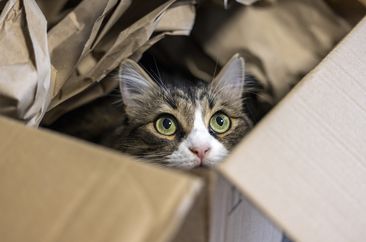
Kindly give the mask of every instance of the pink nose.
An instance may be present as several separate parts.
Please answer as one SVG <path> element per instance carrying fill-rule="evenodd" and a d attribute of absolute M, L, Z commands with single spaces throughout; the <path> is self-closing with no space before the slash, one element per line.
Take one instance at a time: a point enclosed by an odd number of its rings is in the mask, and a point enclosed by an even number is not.
<path fill-rule="evenodd" d="M 211 149 L 208 147 L 198 147 L 200 148 L 192 147 L 194 148 L 190 148 L 190 151 L 197 156 L 200 160 L 201 161 L 203 160 L 205 156 L 208 152 Z"/>

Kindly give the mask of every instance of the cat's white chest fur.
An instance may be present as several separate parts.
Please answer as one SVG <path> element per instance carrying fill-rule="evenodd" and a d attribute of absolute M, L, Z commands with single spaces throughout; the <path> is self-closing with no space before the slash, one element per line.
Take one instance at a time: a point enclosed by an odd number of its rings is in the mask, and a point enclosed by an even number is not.
<path fill-rule="evenodd" d="M 168 158 L 172 166 L 183 168 L 187 168 L 187 169 L 198 166 L 211 166 L 222 160 L 228 153 L 228 150 L 216 139 L 210 134 L 208 128 L 208 124 L 206 124 L 202 115 L 203 114 L 201 106 L 198 104 L 195 110 L 193 127 L 187 137 L 182 141 L 177 150 L 172 153 Z"/>

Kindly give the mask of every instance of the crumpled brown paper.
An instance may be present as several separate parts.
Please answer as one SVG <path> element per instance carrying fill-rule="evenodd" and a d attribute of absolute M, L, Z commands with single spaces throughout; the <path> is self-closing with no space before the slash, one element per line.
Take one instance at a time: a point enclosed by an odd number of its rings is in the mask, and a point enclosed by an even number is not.
<path fill-rule="evenodd" d="M 255 75 L 267 85 L 271 85 L 274 93 L 274 99 L 278 100 L 286 94 L 296 82 L 300 80 L 302 75 L 311 70 L 334 46 L 338 41 L 350 31 L 351 27 L 341 18 L 335 14 L 323 1 L 315 0 L 278 0 L 271 4 L 260 6 L 243 7 L 239 6 L 229 11 L 224 12 L 212 7 L 208 7 L 200 11 L 197 19 L 196 30 L 192 33 L 196 41 L 200 43 L 207 54 L 222 65 L 236 52 L 242 53 L 248 60 L 248 71 Z M 249 62 L 249 58 L 254 60 Z"/>
<path fill-rule="evenodd" d="M 47 20 L 48 30 L 52 27 L 62 19 L 66 14 L 72 10 L 70 5 L 74 5 L 77 1 L 63 0 L 52 1 L 46 0 L 35 0 L 45 16 Z"/>
<path fill-rule="evenodd" d="M 0 21 L 0 50 L 4 57 L 0 61 L 0 113 L 23 120 L 30 125 L 37 126 L 39 122 L 50 123 L 63 114 L 84 104 L 106 94 L 117 86 L 116 79 L 104 78 L 126 58 L 138 60 L 145 51 L 158 42 L 158 48 L 151 49 L 161 61 L 188 70 L 198 78 L 210 80 L 215 70 L 225 63 L 235 53 L 240 52 L 246 59 L 247 70 L 262 81 L 269 94 L 265 99 L 274 104 L 306 73 L 319 62 L 332 47 L 350 30 L 350 26 L 332 11 L 323 1 L 313 0 L 262 0 L 248 8 L 240 4 L 252 4 L 255 0 L 224 1 L 220 0 L 203 1 L 196 14 L 193 0 L 178 1 L 108 0 L 53 0 L 36 0 L 47 18 L 48 25 L 34 0 L 10 0 L 5 4 L 1 1 L 0 8 L 3 8 Z M 191 36 L 186 38 L 164 38 L 169 35 L 190 35 L 194 21 L 195 27 Z M 222 6 L 218 8 L 217 3 L 227 6 L 229 2 L 231 7 L 226 11 Z"/>
<path fill-rule="evenodd" d="M 50 99 L 50 93 L 51 81 L 50 83 L 51 69 L 50 58 L 48 53 L 46 20 L 34 0 L 24 0 L 20 1 L 14 0 L 9 0 L 6 4 L 0 16 L 0 51 L 1 55 L 0 62 L 0 114 L 5 115 L 22 120 L 28 124 L 36 127 L 40 122 L 47 109 Z"/>
<path fill-rule="evenodd" d="M 229 7 L 234 1 L 235 0 L 210 0 L 216 3 L 217 4 L 222 5 L 225 9 L 229 8 Z M 261 1 L 259 0 L 236 0 L 236 2 L 240 3 L 244 5 L 250 5 L 258 1 Z"/>
<path fill-rule="evenodd" d="M 50 106 L 50 110 L 45 118 L 44 123 L 50 123 L 65 112 L 71 110 L 107 93 L 116 87 L 118 83 L 112 79 L 103 80 L 104 77 L 114 69 L 125 59 L 129 57 L 137 60 L 146 49 L 167 35 L 188 35 L 193 27 L 195 15 L 195 10 L 191 1 L 184 1 L 176 3 L 172 0 L 163 4 L 138 20 L 130 26 L 122 30 L 118 25 L 114 25 L 118 19 L 128 21 L 122 14 L 128 7 L 120 4 L 127 4 L 122 0 L 111 15 L 113 17 L 108 20 L 101 31 L 100 19 L 95 23 L 88 37 L 78 41 L 73 37 L 67 37 L 75 42 L 71 41 L 53 44 L 53 36 L 63 32 L 62 27 L 58 27 L 64 22 L 61 22 L 52 29 L 49 34 L 52 63 L 57 71 L 56 87 L 61 87 L 53 91 L 54 97 Z M 86 23 L 74 22 L 75 16 L 79 16 L 77 7 L 73 12 L 69 13 L 63 21 L 73 22 L 76 30 L 79 25 L 85 26 Z M 72 43 L 75 43 L 74 59 L 65 55 L 56 51 L 58 49 L 63 52 L 69 50 Z M 91 7 L 95 8 L 95 4 L 85 1 L 87 5 L 87 9 Z M 66 23 L 67 28 L 70 29 L 70 23 Z M 66 70 L 61 66 L 67 64 Z M 73 65 L 70 65 L 70 60 L 64 59 L 71 59 Z M 80 51 L 76 55 L 75 51 Z M 56 63 L 61 63 L 58 67 Z"/>
<path fill-rule="evenodd" d="M 168 38 L 159 43 L 150 51 L 164 64 L 185 69 L 198 78 L 210 81 L 216 69 L 220 68 L 234 53 L 240 53 L 245 57 L 247 72 L 255 75 L 262 83 L 266 89 L 263 98 L 272 105 L 279 101 L 284 95 L 332 49 L 337 42 L 351 30 L 351 26 L 333 11 L 324 1 L 314 0 L 262 0 L 249 7 L 234 3 L 225 11 L 222 6 L 207 2 L 198 8 L 195 26 L 189 38 Z M 335 0 L 336 4 L 350 5 L 350 2 L 343 2 L 339 0 Z M 179 59 L 174 57 L 179 54 Z"/>
<path fill-rule="evenodd" d="M 116 87 L 117 83 L 114 79 L 102 79 L 127 58 L 139 59 L 144 51 L 167 35 L 188 35 L 192 29 L 195 17 L 194 0 L 178 1 L 174 0 L 145 2 L 141 0 L 132 1 L 106 0 L 85 0 L 81 1 L 59 0 L 50 2 L 45 0 L 30 1 L 22 0 L 11 0 L 5 6 L 1 16 L 0 51 L 6 55 L 0 62 L 0 113 L 20 119 L 33 126 L 37 126 L 42 118 L 45 123 L 53 121 L 62 114 L 98 97 L 104 95 Z M 49 22 L 48 27 L 42 13 L 38 8 L 37 3 L 43 10 Z M 49 113 L 43 118 L 47 109 Z"/>

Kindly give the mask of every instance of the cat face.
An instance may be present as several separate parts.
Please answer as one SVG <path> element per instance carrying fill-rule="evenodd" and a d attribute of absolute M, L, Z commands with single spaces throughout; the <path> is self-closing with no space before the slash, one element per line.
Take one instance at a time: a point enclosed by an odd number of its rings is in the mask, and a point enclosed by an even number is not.
<path fill-rule="evenodd" d="M 219 163 L 241 139 L 251 126 L 251 122 L 243 111 L 243 103 L 242 96 L 245 78 L 244 71 L 244 60 L 238 56 L 234 56 L 213 81 L 209 84 L 202 81 L 193 81 L 171 78 L 155 81 L 150 78 L 138 64 L 130 60 L 123 63 L 119 69 L 120 87 L 124 106 L 128 118 L 118 134 L 118 149 L 135 156 L 151 162 L 168 166 L 188 169 L 199 166 L 211 166 Z"/>

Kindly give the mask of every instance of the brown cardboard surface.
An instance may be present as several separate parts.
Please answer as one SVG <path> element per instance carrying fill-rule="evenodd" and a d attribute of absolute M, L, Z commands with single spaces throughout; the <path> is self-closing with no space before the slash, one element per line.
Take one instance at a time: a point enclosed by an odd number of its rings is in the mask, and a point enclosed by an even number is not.
<path fill-rule="evenodd" d="M 314 242 L 320 241 L 347 242 L 365 241 L 366 231 L 366 128 L 366 20 L 363 20 L 322 63 L 304 78 L 301 82 L 249 135 L 237 148 L 225 163 L 220 166 L 220 171 L 233 182 L 257 205 L 297 241 Z"/>
<path fill-rule="evenodd" d="M 0 135 L 2 139 L 0 149 L 1 156 L 0 161 L 0 241 L 38 241 L 126 241 L 130 242 L 145 241 L 168 241 L 183 219 L 200 187 L 199 180 L 183 174 L 146 165 L 138 162 L 134 162 L 128 157 L 108 152 L 100 148 L 82 143 L 43 131 L 28 128 L 7 119 L 0 118 Z"/>

